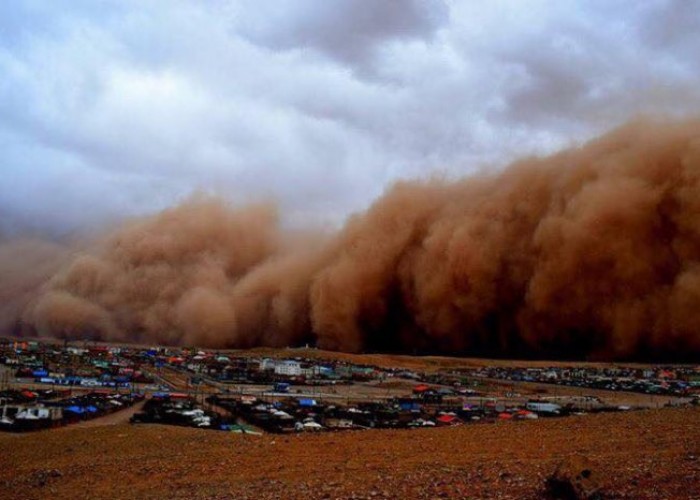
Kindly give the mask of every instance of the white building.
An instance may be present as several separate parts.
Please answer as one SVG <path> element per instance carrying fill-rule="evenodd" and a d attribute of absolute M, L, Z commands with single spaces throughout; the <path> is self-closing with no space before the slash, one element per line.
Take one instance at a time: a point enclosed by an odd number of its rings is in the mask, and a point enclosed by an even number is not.
<path fill-rule="evenodd" d="M 298 361 L 290 360 L 286 360 L 281 362 L 277 363 L 274 370 L 276 375 L 295 376 L 301 376 L 301 365 Z"/>

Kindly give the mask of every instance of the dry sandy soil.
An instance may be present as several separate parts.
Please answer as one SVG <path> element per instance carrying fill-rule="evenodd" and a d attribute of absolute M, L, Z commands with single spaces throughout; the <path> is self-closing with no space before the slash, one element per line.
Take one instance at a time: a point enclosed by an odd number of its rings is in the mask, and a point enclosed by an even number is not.
<path fill-rule="evenodd" d="M 334 359 L 359 364 L 364 364 L 382 367 L 397 368 L 430 372 L 452 369 L 474 368 L 488 366 L 507 366 L 550 367 L 562 366 L 566 367 L 577 366 L 583 367 L 616 366 L 642 367 L 653 366 L 649 364 L 624 362 L 620 363 L 579 361 L 522 360 L 475 358 L 436 356 L 416 356 L 392 354 L 354 354 L 323 350 L 312 348 L 289 348 L 285 349 L 265 348 L 255 348 L 243 350 L 222 350 L 221 353 L 228 353 L 235 356 L 264 357 L 300 357 L 310 359 Z"/>
<path fill-rule="evenodd" d="M 666 409 L 524 422 L 505 422 L 448 428 L 407 431 L 367 431 L 285 436 L 273 435 L 253 436 L 183 428 L 128 424 L 83 428 L 68 428 L 26 435 L 0 435 L 0 498 L 404 498 L 541 498 L 545 479 L 560 461 L 581 454 L 589 459 L 594 473 L 610 498 L 700 498 L 700 409 Z"/>

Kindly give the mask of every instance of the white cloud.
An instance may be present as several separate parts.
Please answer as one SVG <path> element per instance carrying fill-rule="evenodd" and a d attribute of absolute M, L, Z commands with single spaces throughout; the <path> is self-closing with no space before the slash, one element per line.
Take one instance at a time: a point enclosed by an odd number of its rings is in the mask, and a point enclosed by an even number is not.
<path fill-rule="evenodd" d="M 212 190 L 238 202 L 271 197 L 279 199 L 288 222 L 339 221 L 351 211 L 363 208 L 394 179 L 427 175 L 436 170 L 458 175 L 523 154 L 545 152 L 596 133 L 640 113 L 696 114 L 700 108 L 698 12 L 683 1 L 524 2 L 516 1 L 473 2 L 414 0 L 165 1 L 34 1 L 1 3 L 0 17 L 9 21 L 0 28 L 0 205 L 4 227 L 25 226 L 65 231 L 121 214 L 138 214 L 163 207 L 196 190 Z"/>

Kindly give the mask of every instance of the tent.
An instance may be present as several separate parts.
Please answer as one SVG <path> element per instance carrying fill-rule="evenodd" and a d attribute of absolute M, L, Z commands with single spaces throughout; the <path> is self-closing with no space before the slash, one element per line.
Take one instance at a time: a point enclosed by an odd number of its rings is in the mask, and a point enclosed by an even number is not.
<path fill-rule="evenodd" d="M 538 415 L 536 413 L 526 410 L 521 410 L 517 412 L 516 416 L 521 419 L 538 419 Z"/>
<path fill-rule="evenodd" d="M 453 415 L 444 414 L 446 415 L 442 415 L 437 418 L 437 423 L 441 425 L 453 425 L 459 423 L 459 421 L 457 417 Z"/>
<path fill-rule="evenodd" d="M 413 389 L 413 393 L 419 394 L 427 391 L 431 389 L 430 388 L 428 385 L 424 384 L 418 384 L 420 385 L 416 385 Z"/>
<path fill-rule="evenodd" d="M 21 394 L 24 398 L 29 399 L 33 399 L 37 398 L 37 394 L 31 391 L 25 389 L 21 391 Z"/>

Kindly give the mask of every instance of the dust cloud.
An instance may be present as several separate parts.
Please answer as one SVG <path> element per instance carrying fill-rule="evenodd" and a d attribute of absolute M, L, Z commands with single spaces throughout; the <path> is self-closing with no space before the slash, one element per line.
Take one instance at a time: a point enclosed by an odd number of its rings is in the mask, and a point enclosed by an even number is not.
<path fill-rule="evenodd" d="M 335 234 L 285 230 L 276 207 L 266 204 L 235 208 L 220 199 L 199 196 L 153 216 L 126 223 L 83 252 L 73 253 L 56 268 L 51 258 L 42 266 L 24 266 L 18 252 L 0 246 L 0 272 L 3 298 L 15 290 L 22 299 L 1 310 L 5 325 L 14 324 L 25 335 L 206 346 L 215 348 L 312 344 L 331 350 L 462 354 L 507 357 L 561 357 L 585 359 L 695 359 L 700 353 L 700 121 L 647 120 L 630 123 L 584 145 L 548 157 L 523 159 L 496 173 L 487 173 L 456 180 L 399 181 L 364 212 L 355 215 Z M 12 279 L 4 278 L 9 268 L 14 269 Z"/>

